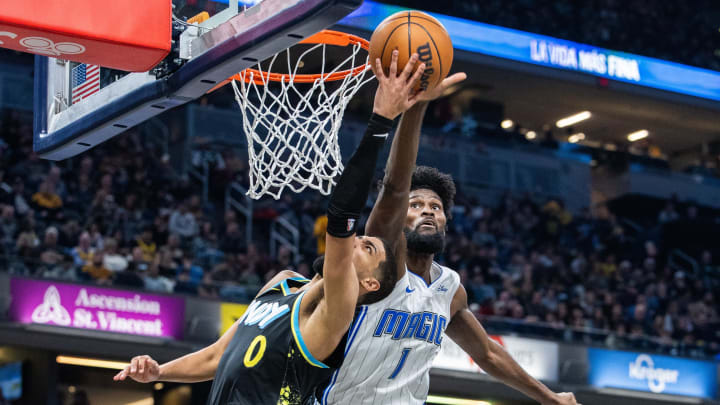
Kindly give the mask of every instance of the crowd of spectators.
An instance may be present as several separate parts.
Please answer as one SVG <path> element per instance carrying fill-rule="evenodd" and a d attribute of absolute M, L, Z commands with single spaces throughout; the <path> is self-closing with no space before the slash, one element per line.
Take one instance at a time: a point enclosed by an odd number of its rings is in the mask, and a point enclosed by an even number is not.
<path fill-rule="evenodd" d="M 583 1 L 561 0 L 494 0 L 486 1 L 474 0 L 445 3 L 426 0 L 387 0 L 386 2 L 460 17 L 598 46 L 716 70 L 720 70 L 720 49 L 716 46 L 720 37 L 717 24 L 720 8 L 717 3 L 710 0 L 699 0 L 691 2 L 660 2 L 649 0 L 599 0 Z"/>
<path fill-rule="evenodd" d="M 225 212 L 219 200 L 202 201 L 198 187 L 175 173 L 168 158 L 133 131 L 87 153 L 59 164 L 39 159 L 32 151 L 28 121 L 5 114 L 0 125 L 3 131 L 0 153 L 0 243 L 3 267 L 13 274 L 185 294 L 248 302 L 262 285 L 278 271 L 289 267 L 311 277 L 310 262 L 324 250 L 324 200 L 313 194 L 298 196 L 286 193 L 280 201 L 266 200 L 258 203 L 254 214 L 256 228 L 252 240 L 247 242 L 242 220 L 232 211 Z M 589 328 L 608 331 L 620 336 L 654 336 L 663 343 L 680 342 L 720 350 L 718 307 L 714 295 L 720 270 L 709 249 L 698 256 L 703 272 L 701 276 L 670 265 L 657 240 L 629 237 L 626 228 L 609 213 L 601 219 L 586 212 L 573 216 L 559 200 L 537 201 L 530 196 L 507 196 L 491 207 L 460 194 L 449 225 L 446 249 L 438 260 L 459 272 L 477 316 L 503 317 L 561 328 Z M 262 224 L 281 214 L 302 232 L 299 257 L 283 246 L 270 258 Z M 212 178 L 230 178 L 242 172 L 242 164 L 231 164 L 233 156 L 226 156 Z M 669 207 L 659 213 L 658 224 L 682 220 L 682 214 Z"/>
<path fill-rule="evenodd" d="M 519 198 L 507 196 L 495 208 L 472 203 L 458 204 L 443 260 L 445 264 L 458 270 L 477 315 L 507 317 L 528 322 L 542 322 L 558 328 L 569 327 L 610 331 L 617 336 L 635 338 L 645 335 L 656 337 L 661 344 L 678 343 L 705 346 L 714 351 L 720 350 L 720 337 L 716 334 L 720 320 L 715 293 L 719 285 L 720 269 L 709 250 L 703 250 L 700 256 L 700 273 L 692 273 L 685 269 L 671 266 L 665 250 L 659 248 L 658 241 L 630 236 L 627 228 L 611 214 L 598 218 L 586 211 L 575 217 L 565 210 L 559 200 L 538 203 L 529 196 Z M 670 218 L 664 209 L 659 215 L 658 224 L 689 219 L 678 215 Z M 698 211 L 688 209 L 688 216 Z"/>
<path fill-rule="evenodd" d="M 234 211 L 226 212 L 201 199 L 199 187 L 175 173 L 167 156 L 142 139 L 138 131 L 133 131 L 85 154 L 57 164 L 41 159 L 33 153 L 31 121 L 12 111 L 1 116 L 2 140 L 0 151 L 0 261 L 5 270 L 13 274 L 145 289 L 158 292 L 184 293 L 235 300 L 248 300 L 274 271 L 291 265 L 287 249 L 281 249 L 274 261 L 268 257 L 266 247 L 247 243 L 241 220 Z M 226 165 L 215 172 L 218 179 L 231 176 L 223 171 L 235 169 Z"/>

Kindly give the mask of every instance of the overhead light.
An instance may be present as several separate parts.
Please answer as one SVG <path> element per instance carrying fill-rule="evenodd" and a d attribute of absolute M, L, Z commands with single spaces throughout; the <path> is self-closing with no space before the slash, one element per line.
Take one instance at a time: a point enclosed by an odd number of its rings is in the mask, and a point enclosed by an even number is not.
<path fill-rule="evenodd" d="M 76 387 L 71 385 L 71 386 L 68 387 L 68 392 L 72 394 L 76 392 Z"/>
<path fill-rule="evenodd" d="M 512 120 L 508 119 L 501 121 L 501 126 L 503 129 L 507 129 L 511 128 L 514 124 Z"/>
<path fill-rule="evenodd" d="M 568 138 L 568 142 L 572 143 L 576 143 L 580 141 L 585 139 L 585 134 L 583 133 L 575 133 L 577 134 L 570 135 Z"/>
<path fill-rule="evenodd" d="M 450 405 L 492 405 L 490 402 L 478 400 L 465 399 L 461 398 L 449 397 L 433 395 L 428 395 L 426 402 L 427 404 Z"/>
<path fill-rule="evenodd" d="M 537 136 L 535 131 L 528 131 L 525 135 L 526 139 L 531 140 L 536 138 L 536 136 Z"/>
<path fill-rule="evenodd" d="M 61 355 L 56 357 L 56 361 L 58 364 L 73 365 L 89 367 L 112 369 L 121 370 L 125 368 L 129 364 L 126 362 L 122 362 L 105 360 L 97 359 L 76 357 L 68 356 L 63 356 Z"/>
<path fill-rule="evenodd" d="M 640 130 L 635 132 L 628 134 L 627 138 L 630 142 L 634 142 L 641 139 L 648 137 L 649 133 L 647 130 Z"/>
<path fill-rule="evenodd" d="M 575 114 L 557 121 L 556 124 L 557 127 L 562 128 L 573 125 L 582 121 L 589 119 L 592 115 L 590 111 L 582 111 L 582 112 Z"/>
<path fill-rule="evenodd" d="M 160 391 L 158 390 L 162 390 L 164 388 L 164 384 L 161 382 L 159 382 L 154 384 L 154 389 Z"/>

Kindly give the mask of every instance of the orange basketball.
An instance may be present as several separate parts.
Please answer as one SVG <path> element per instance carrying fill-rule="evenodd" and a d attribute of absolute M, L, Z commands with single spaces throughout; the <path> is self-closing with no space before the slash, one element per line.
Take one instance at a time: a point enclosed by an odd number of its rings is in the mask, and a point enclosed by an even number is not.
<path fill-rule="evenodd" d="M 448 75 L 453 60 L 453 49 L 451 40 L 447 31 L 437 19 L 425 13 L 418 11 L 403 11 L 394 14 L 385 19 L 374 31 L 370 40 L 370 63 L 374 64 L 376 58 L 380 58 L 384 69 L 387 75 L 391 62 L 392 51 L 398 48 L 398 72 L 401 71 L 413 53 L 418 53 L 419 57 L 418 65 L 423 61 L 426 65 L 426 69 L 415 89 L 420 90 L 426 90 L 435 87 Z"/>

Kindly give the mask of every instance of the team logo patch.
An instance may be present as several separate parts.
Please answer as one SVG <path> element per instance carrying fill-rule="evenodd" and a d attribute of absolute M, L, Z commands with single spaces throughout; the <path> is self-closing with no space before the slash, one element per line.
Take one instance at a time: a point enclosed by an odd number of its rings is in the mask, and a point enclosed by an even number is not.
<path fill-rule="evenodd" d="M 347 220 L 347 231 L 351 231 L 355 228 L 354 227 L 356 220 L 351 218 Z"/>
<path fill-rule="evenodd" d="M 440 285 L 436 290 L 439 292 L 447 292 L 448 290 L 444 285 Z"/>

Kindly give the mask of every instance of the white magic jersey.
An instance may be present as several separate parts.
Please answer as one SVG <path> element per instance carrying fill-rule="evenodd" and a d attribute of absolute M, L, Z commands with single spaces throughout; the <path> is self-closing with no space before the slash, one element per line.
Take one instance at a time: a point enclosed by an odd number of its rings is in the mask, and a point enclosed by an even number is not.
<path fill-rule="evenodd" d="M 433 262 L 431 269 L 431 282 L 429 286 L 422 278 L 409 271 L 397 283 L 391 295 L 372 305 L 362 306 L 349 330 L 343 365 L 332 376 L 328 386 L 318 396 L 323 395 L 317 400 L 322 404 L 380 404 L 387 405 L 424 404 L 429 388 L 429 370 L 443 340 L 443 333 L 450 320 L 450 305 L 460 283 L 458 273 Z"/>

